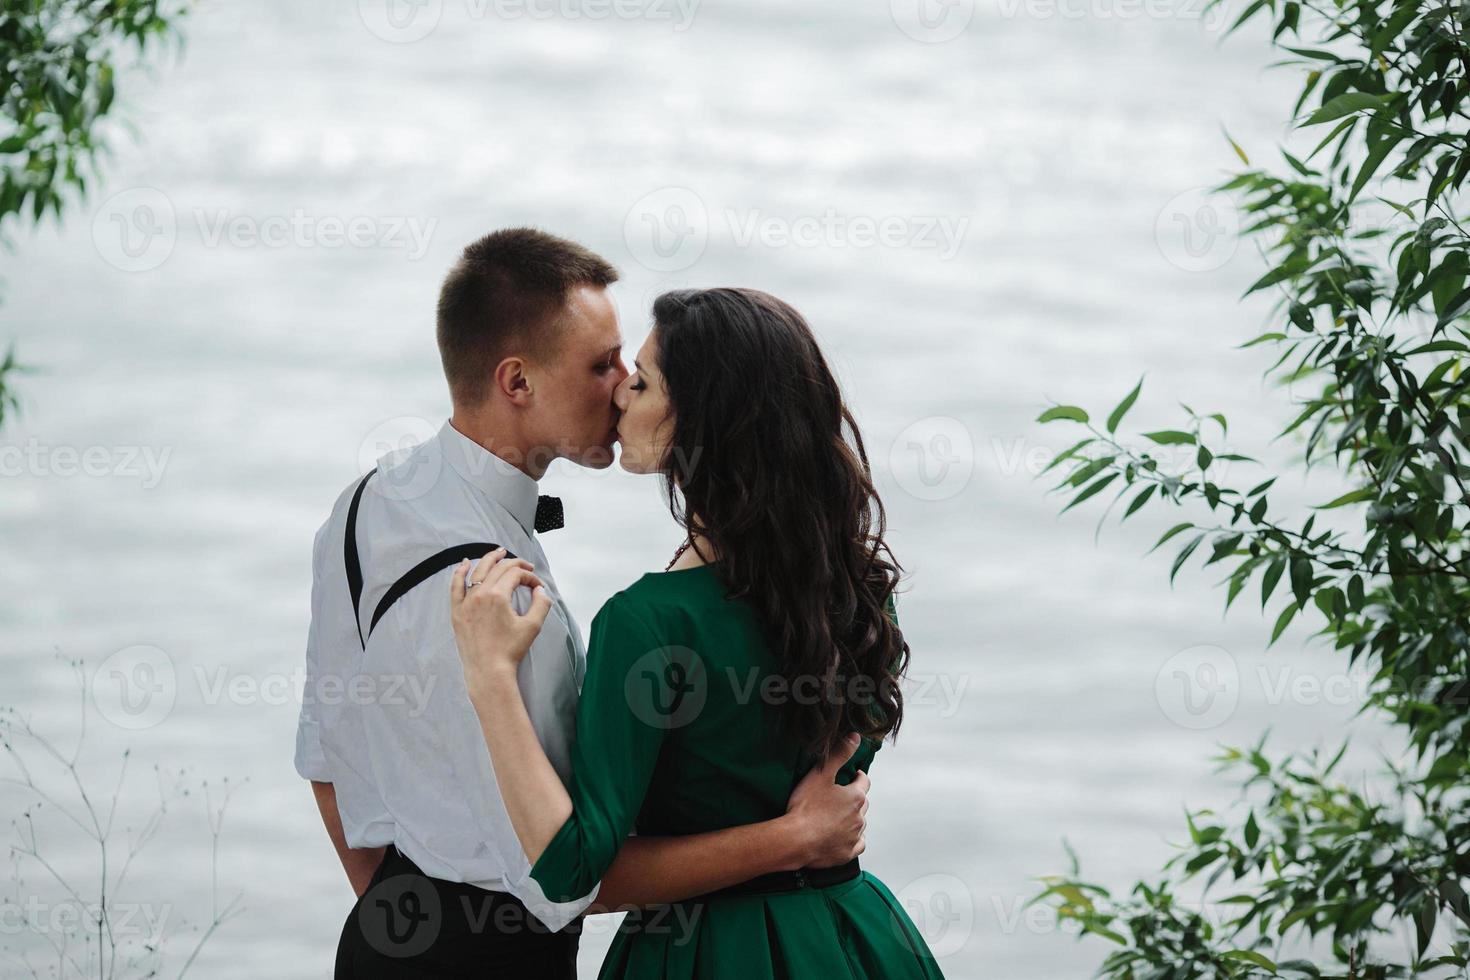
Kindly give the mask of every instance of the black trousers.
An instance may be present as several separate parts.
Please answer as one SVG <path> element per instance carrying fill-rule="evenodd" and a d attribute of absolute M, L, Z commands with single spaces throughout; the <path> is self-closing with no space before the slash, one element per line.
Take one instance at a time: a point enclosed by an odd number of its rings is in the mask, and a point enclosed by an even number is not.
<path fill-rule="evenodd" d="M 512 895 L 430 877 L 390 844 L 383 861 L 347 918 L 339 939 L 334 980 L 437 980 L 443 978 L 575 980 L 577 949 L 582 925 L 580 918 L 560 932 L 550 932 Z"/>

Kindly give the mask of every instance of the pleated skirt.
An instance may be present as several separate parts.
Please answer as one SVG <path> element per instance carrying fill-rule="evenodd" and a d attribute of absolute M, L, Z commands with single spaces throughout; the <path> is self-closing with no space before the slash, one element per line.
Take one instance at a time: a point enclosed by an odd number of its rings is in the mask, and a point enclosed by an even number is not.
<path fill-rule="evenodd" d="M 942 973 L 917 927 L 881 880 L 864 871 L 852 880 L 828 887 L 718 898 L 696 905 L 687 903 L 629 912 L 599 972 L 599 980 L 695 980 L 933 980 L 942 980 Z"/>

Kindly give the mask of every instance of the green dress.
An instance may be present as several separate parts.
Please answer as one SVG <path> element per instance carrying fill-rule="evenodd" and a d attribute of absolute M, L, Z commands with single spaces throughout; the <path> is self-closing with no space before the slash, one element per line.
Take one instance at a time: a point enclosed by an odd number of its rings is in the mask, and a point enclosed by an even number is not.
<path fill-rule="evenodd" d="M 533 866 L 530 874 L 552 900 L 569 901 L 588 894 L 601 879 L 629 832 L 654 836 L 698 833 L 771 819 L 784 813 L 789 795 L 809 765 L 809 758 L 780 728 L 773 705 L 786 693 L 752 606 L 726 597 L 714 564 L 669 572 L 648 574 L 606 602 L 592 623 L 586 674 L 578 709 L 571 789 L 574 811 Z M 607 956 L 599 978 L 789 978 L 887 980 L 942 977 L 932 953 L 892 892 L 878 879 L 866 872 L 831 887 L 725 897 L 629 912 Z M 845 784 L 870 764 L 879 744 L 866 739 L 838 777 Z"/>

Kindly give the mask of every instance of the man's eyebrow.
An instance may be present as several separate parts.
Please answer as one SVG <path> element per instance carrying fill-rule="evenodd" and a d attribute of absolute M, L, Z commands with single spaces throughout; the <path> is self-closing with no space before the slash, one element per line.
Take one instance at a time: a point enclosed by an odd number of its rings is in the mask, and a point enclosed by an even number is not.
<path fill-rule="evenodd" d="M 621 342 L 608 348 L 602 352 L 601 357 L 604 358 L 612 356 L 619 352 L 622 348 L 622 343 Z"/>

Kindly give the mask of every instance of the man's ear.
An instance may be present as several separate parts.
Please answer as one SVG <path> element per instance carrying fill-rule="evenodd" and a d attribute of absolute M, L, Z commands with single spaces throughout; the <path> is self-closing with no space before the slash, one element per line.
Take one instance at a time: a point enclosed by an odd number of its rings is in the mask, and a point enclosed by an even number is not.
<path fill-rule="evenodd" d="M 494 387 L 510 402 L 517 405 L 525 405 L 531 394 L 531 384 L 527 372 L 528 366 L 524 360 L 516 355 L 504 359 L 496 366 L 493 377 Z"/>

